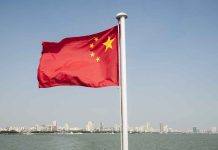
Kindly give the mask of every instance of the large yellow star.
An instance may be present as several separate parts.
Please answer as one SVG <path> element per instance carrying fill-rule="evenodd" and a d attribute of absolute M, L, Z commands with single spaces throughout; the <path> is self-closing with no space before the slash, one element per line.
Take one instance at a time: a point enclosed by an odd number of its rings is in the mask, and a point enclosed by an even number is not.
<path fill-rule="evenodd" d="M 110 37 L 109 35 L 107 41 L 102 44 L 106 46 L 105 53 L 108 49 L 109 48 L 113 49 L 112 48 L 112 42 L 113 42 L 115 38 L 114 39 L 110 39 Z"/>

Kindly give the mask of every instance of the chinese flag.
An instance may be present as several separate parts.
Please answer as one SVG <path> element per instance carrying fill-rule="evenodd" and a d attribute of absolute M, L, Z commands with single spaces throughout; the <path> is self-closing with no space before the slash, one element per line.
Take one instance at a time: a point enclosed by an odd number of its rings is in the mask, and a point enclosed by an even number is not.
<path fill-rule="evenodd" d="M 56 86 L 65 86 L 70 85 L 92 87 L 118 86 L 119 85 L 118 48 L 118 25 L 111 28 L 102 32 L 90 35 L 78 37 L 65 38 L 59 42 L 43 42 L 42 44 L 43 48 L 38 69 L 38 80 L 40 88 L 46 88 Z"/>

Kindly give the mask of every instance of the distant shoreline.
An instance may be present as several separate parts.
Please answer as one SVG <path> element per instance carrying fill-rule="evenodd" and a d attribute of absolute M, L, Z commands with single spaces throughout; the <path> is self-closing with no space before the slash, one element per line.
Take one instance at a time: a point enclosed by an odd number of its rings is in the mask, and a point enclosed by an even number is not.
<path fill-rule="evenodd" d="M 86 131 L 78 132 L 61 132 L 45 131 L 41 131 L 25 132 L 9 131 L 2 131 L 1 130 L 0 135 L 2 134 L 5 135 L 66 135 L 83 134 L 120 134 L 120 132 L 91 132 Z M 158 132 L 142 132 L 144 133 L 136 132 L 131 133 L 133 132 L 129 133 L 130 134 L 158 134 L 162 135 L 173 134 L 177 135 L 179 134 L 196 135 L 194 134 L 207 135 L 218 135 L 218 133 L 191 133 L 175 132 L 162 133 Z"/>

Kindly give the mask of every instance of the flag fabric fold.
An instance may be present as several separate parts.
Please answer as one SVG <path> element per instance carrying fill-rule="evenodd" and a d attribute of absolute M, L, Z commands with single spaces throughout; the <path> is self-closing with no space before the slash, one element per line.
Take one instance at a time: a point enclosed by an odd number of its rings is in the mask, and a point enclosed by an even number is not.
<path fill-rule="evenodd" d="M 78 37 L 65 38 L 59 42 L 43 42 L 42 45 L 43 48 L 38 69 L 38 82 L 40 88 L 46 88 L 56 86 L 71 86 L 69 85 L 80 86 L 93 87 L 95 88 L 109 86 L 118 86 L 119 84 L 118 42 L 118 25 L 111 28 L 102 32 L 90 35 Z"/>

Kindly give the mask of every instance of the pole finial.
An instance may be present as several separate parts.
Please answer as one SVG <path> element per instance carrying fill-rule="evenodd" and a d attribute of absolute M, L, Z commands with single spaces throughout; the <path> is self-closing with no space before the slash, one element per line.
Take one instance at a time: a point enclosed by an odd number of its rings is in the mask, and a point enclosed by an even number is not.
<path fill-rule="evenodd" d="M 116 15 L 116 19 L 118 19 L 118 21 L 121 17 L 125 17 L 125 19 L 128 17 L 126 13 L 122 12 L 121 12 Z"/>

